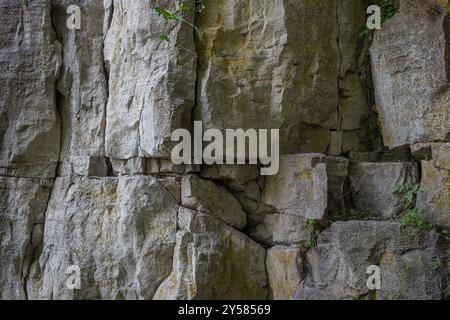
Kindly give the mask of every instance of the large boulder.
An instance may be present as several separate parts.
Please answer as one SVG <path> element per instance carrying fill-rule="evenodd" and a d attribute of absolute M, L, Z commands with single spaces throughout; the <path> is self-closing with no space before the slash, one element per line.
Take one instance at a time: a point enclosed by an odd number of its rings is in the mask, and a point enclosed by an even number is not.
<path fill-rule="evenodd" d="M 445 58 L 446 48 L 443 24 L 445 14 L 444 10 L 429 10 L 430 1 L 414 0 L 412 1 L 401 1 L 402 5 L 399 13 L 383 25 L 382 30 L 376 30 L 371 49 L 372 65 L 375 90 L 376 104 L 379 114 L 385 145 L 392 147 L 423 142 L 444 141 L 450 132 L 450 94 L 447 88 L 448 84 Z"/>
<path fill-rule="evenodd" d="M 264 262 L 265 256 L 265 251 L 262 246 L 252 240 L 245 235 L 214 217 L 206 215 L 184 208 L 180 208 L 178 220 L 179 230 L 177 234 L 177 238 L 172 274 L 160 285 L 154 299 L 202 300 L 207 299 L 219 300 L 228 299 L 265 299 L 267 295 L 267 280 Z"/>
<path fill-rule="evenodd" d="M 158 180 L 152 177 L 123 178 L 81 178 L 77 179 L 61 178 L 56 179 L 55 186 L 46 213 L 43 251 L 38 262 L 32 266 L 27 284 L 31 299 L 151 299 L 160 284 L 170 273 L 175 243 L 177 211 L 179 204 Z M 69 275 L 65 273 L 72 265 L 80 268 L 81 284 L 79 290 L 73 290 L 66 285 Z"/>

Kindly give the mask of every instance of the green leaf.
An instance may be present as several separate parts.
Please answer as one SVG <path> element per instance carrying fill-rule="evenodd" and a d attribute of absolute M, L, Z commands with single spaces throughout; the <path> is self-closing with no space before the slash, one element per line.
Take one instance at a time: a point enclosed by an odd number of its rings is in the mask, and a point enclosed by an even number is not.
<path fill-rule="evenodd" d="M 176 21 L 181 19 L 182 18 L 175 13 L 169 10 L 164 8 L 159 7 L 155 9 L 156 12 L 166 20 L 169 21 Z"/>
<path fill-rule="evenodd" d="M 160 35 L 160 39 L 164 41 L 171 42 L 169 36 L 167 35 Z"/>

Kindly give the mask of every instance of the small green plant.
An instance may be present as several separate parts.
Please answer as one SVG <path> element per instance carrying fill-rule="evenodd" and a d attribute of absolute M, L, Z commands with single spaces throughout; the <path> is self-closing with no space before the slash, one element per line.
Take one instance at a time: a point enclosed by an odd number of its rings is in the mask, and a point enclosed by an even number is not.
<path fill-rule="evenodd" d="M 435 261 L 437 260 L 433 261 L 430 264 L 430 268 L 435 271 L 441 268 L 442 266 L 440 261 Z"/>
<path fill-rule="evenodd" d="M 307 219 L 306 224 L 307 227 L 310 228 L 315 227 L 316 223 L 316 221 L 312 219 Z"/>
<path fill-rule="evenodd" d="M 317 246 L 317 244 L 318 238 L 320 234 L 319 230 L 313 230 L 310 235 L 309 239 L 308 240 L 308 247 L 311 248 L 316 248 Z"/>
<path fill-rule="evenodd" d="M 417 197 L 420 187 L 418 184 L 414 185 L 402 184 L 398 184 L 392 192 L 402 197 L 403 204 L 402 211 L 397 217 L 401 224 L 410 227 L 420 230 L 425 231 L 438 233 L 447 237 L 448 233 L 446 230 L 441 230 L 436 226 L 431 223 L 427 220 L 425 215 L 426 211 L 423 209 L 416 207 L 416 201 Z"/>
<path fill-rule="evenodd" d="M 419 230 L 426 231 L 436 231 L 436 230 L 435 226 L 426 220 L 425 215 L 423 210 L 420 210 L 416 208 L 411 208 L 413 209 L 408 209 L 402 216 L 400 221 L 403 225 L 411 227 Z"/>
<path fill-rule="evenodd" d="M 177 22 L 184 23 L 192 27 L 198 36 L 201 41 L 202 39 L 202 34 L 198 28 L 192 23 L 183 18 L 183 13 L 193 10 L 190 4 L 185 0 L 175 0 L 177 3 L 177 9 L 174 11 L 162 7 L 158 7 L 153 10 L 157 13 L 168 22 Z M 200 13 L 204 8 L 202 0 L 195 0 L 195 10 Z M 160 39 L 164 41 L 170 42 L 170 36 L 165 34 L 160 35 Z"/>

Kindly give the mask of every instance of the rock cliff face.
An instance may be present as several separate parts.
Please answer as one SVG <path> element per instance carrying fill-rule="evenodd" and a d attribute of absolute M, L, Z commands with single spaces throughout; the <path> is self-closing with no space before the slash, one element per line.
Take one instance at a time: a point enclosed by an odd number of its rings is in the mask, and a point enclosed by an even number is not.
<path fill-rule="evenodd" d="M 449 74 L 450 23 L 445 11 L 431 0 L 401 0 L 398 13 L 372 34 L 361 36 L 366 20 L 366 8 L 377 1 L 353 0 L 202 0 L 203 10 L 195 10 L 195 0 L 183 1 L 192 9 L 181 11 L 183 22 L 166 20 L 155 12 L 157 6 L 176 11 L 178 1 L 168 0 L 0 0 L 0 162 L 0 299 L 450 299 L 450 154 L 450 109 Z M 260 176 L 260 165 L 175 165 L 170 159 L 172 131 L 181 127 L 192 131 L 194 121 L 202 121 L 204 129 L 280 129 L 280 168 L 277 176 Z M 68 28 L 69 5 L 80 7 L 81 28 Z M 381 287 L 368 286 L 368 267 L 379 266 Z M 80 283 L 75 287 L 69 286 L 70 268 L 74 266 L 79 269 Z"/>

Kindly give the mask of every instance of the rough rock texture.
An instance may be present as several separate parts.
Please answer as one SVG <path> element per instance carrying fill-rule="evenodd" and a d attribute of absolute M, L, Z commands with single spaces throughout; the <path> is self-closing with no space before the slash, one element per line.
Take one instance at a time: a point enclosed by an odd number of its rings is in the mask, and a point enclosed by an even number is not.
<path fill-rule="evenodd" d="M 450 299 L 449 239 L 437 234 L 449 229 L 449 120 L 450 20 L 434 7 L 424 7 L 430 1 L 406 0 L 411 4 L 372 35 L 362 36 L 369 0 L 202 0 L 204 7 L 199 13 L 194 7 L 199 1 L 187 0 L 180 15 L 184 21 L 166 20 L 155 11 L 157 7 L 177 11 L 177 0 L 0 0 L 0 269 L 0 299 L 444 299 Z M 276 176 L 260 176 L 260 165 L 175 165 L 170 159 L 172 132 L 178 128 L 192 129 L 194 120 L 201 120 L 204 129 L 280 129 L 280 170 Z M 403 201 L 391 193 L 397 183 L 421 184 L 416 205 L 434 225 L 435 234 L 402 227 L 396 215 Z M 366 285 L 368 265 L 381 266 L 382 289 L 370 291 Z M 353 216 L 353 211 L 377 214 L 394 222 L 336 222 Z M 80 6 L 81 29 L 68 29 L 68 5 Z M 80 289 L 69 287 L 70 266 L 80 268 Z M 420 175 L 417 160 L 422 160 Z"/>
<path fill-rule="evenodd" d="M 103 179 L 85 178 L 74 180 L 67 178 L 58 178 L 46 212 L 43 252 L 27 284 L 29 291 L 39 295 L 30 298 L 75 299 L 151 299 L 158 286 L 169 273 L 175 242 L 177 211 L 179 205 L 159 181 L 152 177 L 124 178 Z M 77 265 L 81 270 L 81 290 L 69 290 L 65 284 L 67 267 Z M 42 273 L 42 279 L 32 277 Z M 39 286 L 43 287 L 38 291 Z"/>
<path fill-rule="evenodd" d="M 335 213 L 346 209 L 346 203 L 345 199 L 348 192 L 346 184 L 346 180 L 348 176 L 349 160 L 342 157 L 337 157 L 331 156 L 326 158 L 326 169 L 328 180 L 328 184 L 327 188 L 328 192 L 328 213 Z"/>
<path fill-rule="evenodd" d="M 327 204 L 327 179 L 325 159 L 322 155 L 316 154 L 300 154 L 298 155 L 289 155 L 281 157 L 280 162 L 280 168 L 277 175 L 267 177 L 263 195 L 263 202 L 275 207 L 277 211 L 283 214 L 289 214 L 312 219 L 322 219 L 325 215 Z"/>
<path fill-rule="evenodd" d="M 108 99 L 107 76 L 103 56 L 103 20 L 105 10 L 102 1 L 68 0 L 53 0 L 52 16 L 57 35 L 63 46 L 63 61 L 61 69 L 61 74 L 57 82 L 57 89 L 60 95 L 59 106 L 62 121 L 61 128 L 61 152 L 60 159 L 64 162 L 72 162 L 71 157 L 85 156 L 100 157 L 105 155 L 105 145 L 106 105 Z M 66 11 L 69 5 L 81 5 L 81 28 L 77 30 L 69 30 L 66 25 L 67 15 Z"/>
<path fill-rule="evenodd" d="M 189 127 L 189 121 L 195 98 L 195 84 L 196 56 L 192 29 L 186 24 L 167 24 L 153 9 L 161 6 L 174 9 L 175 1 L 161 0 L 156 1 L 136 0 L 113 0 L 110 6 L 105 43 L 105 61 L 109 76 L 109 95 L 106 120 L 106 153 L 109 157 L 117 159 L 127 159 L 140 156 L 151 157 L 169 157 L 172 144 L 170 138 L 173 130 L 183 127 Z M 193 21 L 194 10 L 185 13 L 185 20 Z M 172 39 L 169 43 L 159 37 L 165 33 Z"/>
<path fill-rule="evenodd" d="M 265 256 L 265 251 L 260 245 L 216 218 L 187 209 L 181 208 L 179 214 L 178 222 L 180 230 L 177 234 L 177 241 L 174 256 L 174 260 L 172 274 L 161 284 L 154 299 L 264 299 L 267 294 L 267 281 L 264 262 Z"/>
<path fill-rule="evenodd" d="M 350 165 L 349 172 L 350 188 L 351 196 L 354 208 L 361 213 L 365 213 L 386 218 L 391 218 L 402 211 L 403 204 L 402 197 L 394 193 L 394 191 L 398 185 L 412 186 L 417 184 L 419 180 L 418 168 L 416 163 L 379 163 L 355 162 Z"/>
<path fill-rule="evenodd" d="M 55 82 L 58 77 L 60 62 L 61 45 L 56 39 L 52 28 L 50 0 L 45 0 L 34 1 L 26 7 L 19 1 L 1 0 L 0 5 L 0 19 L 3 30 L 0 37 L 0 175 L 7 176 L 47 178 L 54 177 L 60 149 L 60 120 L 57 114 L 55 95 Z"/>
<path fill-rule="evenodd" d="M 31 261 L 38 257 L 41 244 L 45 218 L 44 216 L 52 184 L 50 180 L 31 179 L 27 178 L 0 177 L 0 271 L 0 299 L 26 299 L 27 295 L 24 289 L 24 284 L 27 278 Z"/>
<path fill-rule="evenodd" d="M 277 283 L 271 286 L 274 297 L 300 299 L 410 299 L 448 299 L 450 292 L 449 248 L 450 241 L 438 235 L 401 227 L 397 224 L 385 222 L 338 222 L 322 233 L 318 241 L 317 249 L 308 252 L 304 259 L 295 248 L 277 248 L 269 250 L 268 259 L 269 283 Z M 380 266 L 381 272 L 381 289 L 370 291 L 366 285 L 368 277 L 367 268 L 372 265 Z M 304 270 L 311 270 L 306 275 Z"/>
<path fill-rule="evenodd" d="M 291 300 L 295 299 L 295 294 L 304 277 L 304 268 L 301 247 L 295 246 L 286 247 L 280 246 L 274 246 L 267 251 L 266 262 L 271 298 L 277 300 Z"/>
<path fill-rule="evenodd" d="M 449 143 L 445 144 L 433 144 L 432 151 L 433 159 L 429 161 L 423 161 L 421 166 L 422 170 L 421 186 L 417 198 L 417 207 L 423 210 L 429 221 L 435 224 L 443 227 L 450 228 L 450 160 Z"/>
<path fill-rule="evenodd" d="M 450 94 L 447 89 L 448 79 L 446 72 L 445 57 L 446 46 L 443 25 L 444 13 L 427 14 L 426 11 L 420 10 L 426 1 L 415 0 L 407 2 L 402 0 L 401 12 L 385 24 L 382 29 L 376 32 L 371 49 L 372 65 L 377 109 L 379 113 L 385 146 L 393 147 L 415 143 L 445 140 L 450 131 Z"/>
<path fill-rule="evenodd" d="M 310 238 L 313 231 L 313 227 L 309 225 L 307 219 L 293 215 L 283 214 L 266 214 L 262 222 L 261 222 L 255 226 L 250 227 L 248 231 L 249 236 L 261 243 L 268 245 L 285 244 L 306 244 Z"/>
<path fill-rule="evenodd" d="M 211 181 L 202 179 L 194 175 L 187 175 L 183 177 L 181 188 L 182 205 L 188 208 L 213 215 L 227 223 L 239 229 L 245 228 L 246 223 L 246 216 L 239 203 L 236 198 L 223 187 L 216 185 Z"/>
<path fill-rule="evenodd" d="M 198 20 L 199 29 L 205 34 L 203 43 L 199 47 L 199 104 L 196 110 L 197 117 L 202 119 L 207 127 L 224 129 L 229 128 L 283 128 L 281 141 L 287 142 L 291 138 L 290 144 L 280 143 L 290 151 L 298 151 L 304 141 L 300 142 L 305 127 L 323 125 L 323 129 L 317 126 L 312 134 L 314 139 L 321 140 L 318 152 L 325 151 L 329 139 L 328 128 L 336 126 L 337 119 L 338 91 L 337 77 L 339 64 L 338 33 L 336 26 L 336 1 L 310 2 L 281 1 L 275 2 L 270 0 L 256 1 L 208 1 L 204 2 L 206 8 Z M 317 22 L 311 25 L 303 22 L 310 17 Z"/>

